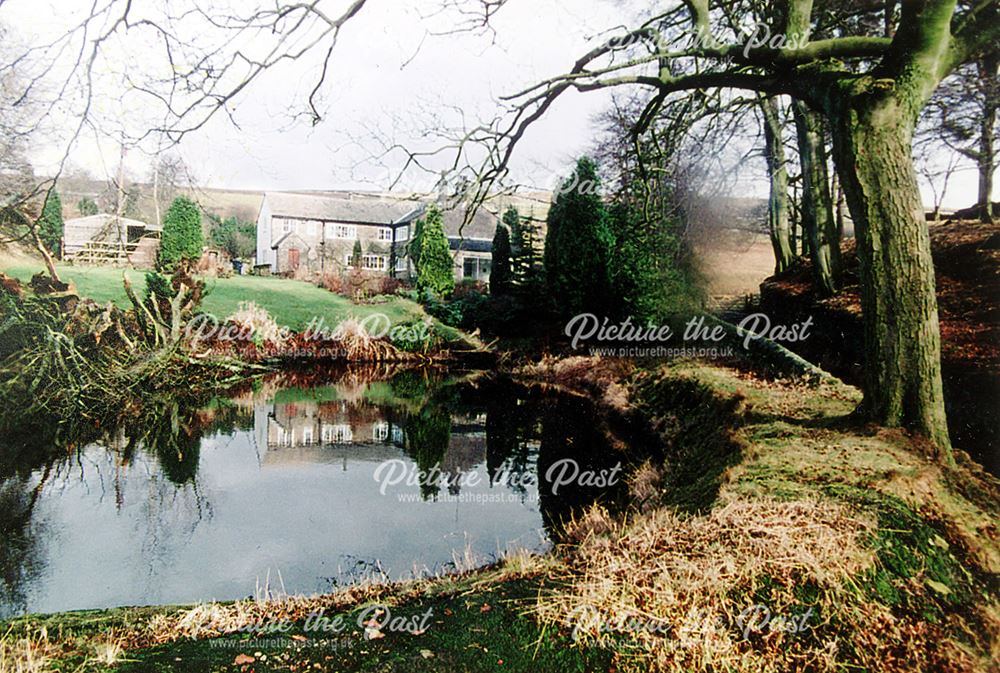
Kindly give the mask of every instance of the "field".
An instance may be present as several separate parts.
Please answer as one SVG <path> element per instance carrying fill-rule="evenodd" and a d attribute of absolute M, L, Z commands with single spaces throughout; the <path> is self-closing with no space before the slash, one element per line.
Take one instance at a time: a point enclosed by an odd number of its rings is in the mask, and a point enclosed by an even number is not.
<path fill-rule="evenodd" d="M 774 273 L 774 254 L 767 235 L 733 234 L 727 236 L 727 232 L 720 232 L 711 239 L 697 241 L 694 246 L 700 270 L 713 305 L 726 305 L 734 299 L 757 293 L 761 282 Z"/>
<path fill-rule="evenodd" d="M 315 318 L 322 318 L 327 326 L 331 327 L 350 317 L 361 319 L 374 314 L 385 314 L 394 325 L 425 317 L 424 309 L 416 303 L 396 296 L 384 303 L 357 305 L 345 298 L 305 282 L 273 278 L 250 276 L 235 276 L 228 278 L 206 278 L 208 291 L 202 306 L 203 310 L 221 319 L 233 314 L 241 301 L 252 301 L 266 309 L 280 325 L 300 332 Z M 57 269 L 63 281 L 73 281 L 80 296 L 90 298 L 100 303 L 111 301 L 124 308 L 129 307 L 122 280 L 123 273 L 127 274 L 137 292 L 141 293 L 145 287 L 145 273 L 141 271 L 116 269 L 103 267 L 84 267 L 61 265 Z M 41 269 L 41 264 L 30 259 L 0 261 L 0 270 L 25 282 Z"/>

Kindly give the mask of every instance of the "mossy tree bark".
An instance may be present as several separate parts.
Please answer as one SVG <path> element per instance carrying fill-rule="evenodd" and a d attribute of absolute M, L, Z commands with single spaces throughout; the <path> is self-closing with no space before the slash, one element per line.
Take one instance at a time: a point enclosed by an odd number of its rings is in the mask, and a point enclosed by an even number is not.
<path fill-rule="evenodd" d="M 801 220 L 807 240 L 817 289 L 824 296 L 830 296 L 836 293 L 840 266 L 840 236 L 838 226 L 833 213 L 823 119 L 819 114 L 809 109 L 803 102 L 797 100 L 792 103 L 798 142 L 802 179 Z"/>
<path fill-rule="evenodd" d="M 764 153 L 770 180 L 770 189 L 768 211 L 768 222 L 771 241 L 775 257 L 775 273 L 781 273 L 791 265 L 793 258 L 789 213 L 788 188 L 788 178 L 785 153 L 782 138 L 782 130 L 777 100 L 772 96 L 761 100 L 761 109 L 764 121 L 765 145 Z"/>
<path fill-rule="evenodd" d="M 866 358 L 863 415 L 885 426 L 907 427 L 923 433 L 938 447 L 945 462 L 952 462 L 945 412 L 941 370 L 939 322 L 929 235 L 911 154 L 911 141 L 915 118 L 911 108 L 889 93 L 866 92 L 833 113 L 834 156 L 855 227 L 860 270 Z"/>

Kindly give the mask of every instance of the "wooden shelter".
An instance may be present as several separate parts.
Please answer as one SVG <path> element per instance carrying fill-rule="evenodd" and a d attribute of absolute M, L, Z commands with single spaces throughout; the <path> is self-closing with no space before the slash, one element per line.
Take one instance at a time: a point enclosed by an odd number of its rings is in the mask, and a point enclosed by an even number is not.
<path fill-rule="evenodd" d="M 66 260 L 76 263 L 91 264 L 128 264 L 139 267 L 150 267 L 154 264 L 160 241 L 161 226 L 110 214 L 99 214 L 67 220 L 64 225 L 63 255 Z"/>

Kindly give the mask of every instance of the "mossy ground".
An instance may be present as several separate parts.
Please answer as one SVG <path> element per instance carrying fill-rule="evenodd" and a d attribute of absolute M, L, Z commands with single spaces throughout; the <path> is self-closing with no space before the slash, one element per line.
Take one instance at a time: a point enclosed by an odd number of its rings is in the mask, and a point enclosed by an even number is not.
<path fill-rule="evenodd" d="M 959 451 L 957 469 L 943 468 L 924 441 L 898 430 L 859 426 L 851 414 L 860 399 L 860 391 L 832 380 L 813 386 L 800 381 L 767 381 L 734 369 L 681 364 L 637 374 L 635 387 L 650 416 L 684 415 L 685 421 L 673 424 L 675 437 L 694 437 L 673 454 L 682 460 L 665 470 L 663 501 L 693 512 L 705 512 L 732 502 L 828 502 L 876 518 L 876 528 L 860 536 L 860 545 L 874 554 L 874 562 L 861 572 L 843 579 L 844 594 L 829 614 L 818 617 L 827 627 L 827 643 L 839 643 L 838 667 L 870 668 L 872 655 L 851 650 L 864 642 L 884 656 L 878 670 L 928 670 L 992 670 L 1000 647 L 1000 562 L 997 523 L 1000 519 L 1000 483 Z M 768 603 L 778 590 L 802 606 L 816 606 L 816 585 L 810 581 L 776 588 L 767 576 L 761 576 L 752 599 Z M 847 630 L 866 622 L 855 613 L 871 611 L 892 622 L 879 637 L 860 638 Z"/>
<path fill-rule="evenodd" d="M 13 621 L 6 624 L 7 638 L 44 633 L 50 643 L 48 671 L 205 673 L 223 671 L 407 671 L 580 671 L 607 670 L 613 653 L 602 649 L 577 647 L 566 635 L 547 631 L 528 614 L 539 592 L 545 589 L 548 579 L 539 575 L 511 575 L 503 571 L 489 570 L 421 585 L 416 591 L 403 585 L 376 592 L 377 599 L 365 600 L 341 610 L 323 610 L 320 614 L 336 627 L 306 629 L 306 619 L 290 620 L 290 627 L 280 632 L 248 632 L 212 638 L 178 638 L 157 646 L 127 647 L 127 640 L 145 633 L 158 616 L 184 611 L 183 607 L 136 608 L 68 613 Z M 366 639 L 363 622 L 384 607 L 392 619 L 403 618 L 407 631 L 384 627 L 383 637 Z M 99 660 L 107 642 L 123 645 L 113 664 Z"/>
<path fill-rule="evenodd" d="M 606 669 L 610 656 L 602 650 L 576 648 L 563 637 L 546 637 L 536 622 L 524 614 L 539 589 L 540 580 L 523 579 L 475 588 L 471 586 L 429 597 L 405 601 L 390 608 L 392 615 L 414 620 L 432 612 L 425 633 L 387 632 L 384 638 L 365 640 L 357 621 L 364 618 L 365 605 L 340 614 L 347 629 L 326 636 L 302 632 L 303 622 L 279 638 L 252 635 L 204 640 L 187 640 L 130 653 L 129 659 L 112 670 L 125 672 L 166 671 L 200 672 L 233 671 L 404 671 L 416 673 L 424 671 L 524 671 L 531 670 L 580 672 Z M 254 658 L 252 666 L 235 664 L 239 655 Z"/>

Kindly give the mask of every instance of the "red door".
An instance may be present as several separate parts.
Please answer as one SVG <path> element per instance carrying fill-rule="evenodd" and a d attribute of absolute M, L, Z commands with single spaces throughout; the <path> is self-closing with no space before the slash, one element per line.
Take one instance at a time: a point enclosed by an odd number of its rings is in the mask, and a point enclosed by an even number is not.
<path fill-rule="evenodd" d="M 290 248 L 288 251 L 288 258 L 289 268 L 292 272 L 298 270 L 300 262 L 300 251 L 295 248 Z"/>

